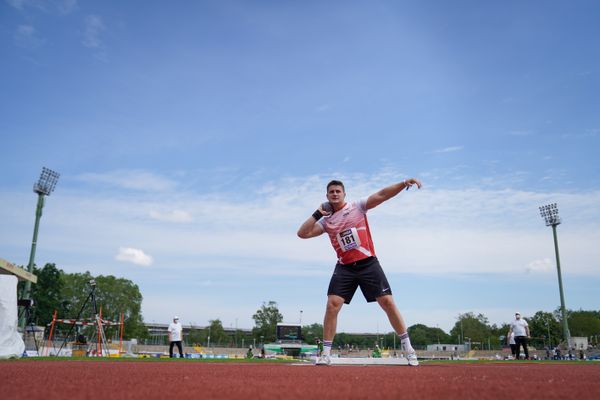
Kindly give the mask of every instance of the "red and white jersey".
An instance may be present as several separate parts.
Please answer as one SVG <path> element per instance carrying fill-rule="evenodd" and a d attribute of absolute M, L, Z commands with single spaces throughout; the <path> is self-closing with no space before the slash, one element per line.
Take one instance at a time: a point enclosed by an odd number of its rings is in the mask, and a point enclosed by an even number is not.
<path fill-rule="evenodd" d="M 332 245 L 337 254 L 339 263 L 344 264 L 349 264 L 375 255 L 375 251 L 367 219 L 366 198 L 356 202 L 348 203 L 340 210 L 329 216 L 325 216 L 318 222 L 326 233 L 328 234 Z"/>

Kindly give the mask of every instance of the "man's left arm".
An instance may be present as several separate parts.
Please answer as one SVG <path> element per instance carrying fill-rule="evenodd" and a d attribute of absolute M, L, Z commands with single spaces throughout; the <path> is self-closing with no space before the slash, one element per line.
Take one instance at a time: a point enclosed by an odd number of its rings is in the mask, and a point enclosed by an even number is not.
<path fill-rule="evenodd" d="M 409 188 L 413 185 L 416 185 L 420 189 L 422 185 L 420 181 L 414 178 L 409 178 L 402 182 L 397 183 L 384 188 L 375 193 L 368 197 L 366 204 L 366 209 L 371 209 L 377 206 L 395 196 L 403 190 Z"/>

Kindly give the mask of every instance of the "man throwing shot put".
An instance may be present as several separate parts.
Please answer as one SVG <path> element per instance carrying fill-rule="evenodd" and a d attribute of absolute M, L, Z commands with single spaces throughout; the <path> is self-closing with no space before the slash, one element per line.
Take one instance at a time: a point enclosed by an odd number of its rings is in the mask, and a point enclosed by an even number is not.
<path fill-rule="evenodd" d="M 349 304 L 357 288 L 360 287 L 367 302 L 377 301 L 386 313 L 393 328 L 400 338 L 403 351 L 407 354 L 409 365 L 416 366 L 418 362 L 415 352 L 411 345 L 405 322 L 394 302 L 390 286 L 376 256 L 366 214 L 370 210 L 414 185 L 421 189 L 421 181 L 411 178 L 384 188 L 365 199 L 350 203 L 345 202 L 345 188 L 341 181 L 333 180 L 327 184 L 327 202 L 322 204 L 301 226 L 298 231 L 298 237 L 305 239 L 316 237 L 325 232 L 328 234 L 332 245 L 337 254 L 338 258 L 328 289 L 328 296 L 324 322 L 324 335 L 322 356 L 317 360 L 317 364 L 329 364 L 332 345 L 336 331 L 338 314 L 344 303 Z"/>

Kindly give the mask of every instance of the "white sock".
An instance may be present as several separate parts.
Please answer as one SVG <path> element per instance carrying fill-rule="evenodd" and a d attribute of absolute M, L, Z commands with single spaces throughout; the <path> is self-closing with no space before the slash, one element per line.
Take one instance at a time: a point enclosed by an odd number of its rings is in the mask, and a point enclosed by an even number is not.
<path fill-rule="evenodd" d="M 332 345 L 332 341 L 323 340 L 323 350 L 322 355 L 325 356 L 329 356 L 331 352 Z"/>
<path fill-rule="evenodd" d="M 414 352 L 414 350 L 411 344 L 409 336 L 408 337 L 408 332 L 406 332 L 400 335 L 399 336 L 401 341 L 401 345 L 403 350 L 410 353 L 413 352 Z"/>

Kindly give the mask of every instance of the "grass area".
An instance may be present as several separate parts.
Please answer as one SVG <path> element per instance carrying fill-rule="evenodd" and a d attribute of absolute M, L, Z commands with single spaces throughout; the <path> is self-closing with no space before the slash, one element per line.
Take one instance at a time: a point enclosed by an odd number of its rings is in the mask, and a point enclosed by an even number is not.
<path fill-rule="evenodd" d="M 511 364 L 513 365 L 535 363 L 533 364 L 557 364 L 580 365 L 600 365 L 600 363 L 587 360 L 491 360 L 487 359 L 475 360 L 443 360 L 418 360 L 422 364 Z"/>
<path fill-rule="evenodd" d="M 94 361 L 139 362 L 162 362 L 209 363 L 266 363 L 275 364 L 296 363 L 300 360 L 286 359 L 260 359 L 256 358 L 252 359 L 240 358 L 217 359 L 205 358 L 196 359 L 188 358 L 164 358 L 152 357 L 142 358 L 120 357 L 57 357 L 52 356 L 48 357 L 25 357 L 17 359 L 0 360 L 0 362 L 5 361 L 11 362 L 18 361 L 30 362 L 41 361 Z"/>

